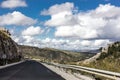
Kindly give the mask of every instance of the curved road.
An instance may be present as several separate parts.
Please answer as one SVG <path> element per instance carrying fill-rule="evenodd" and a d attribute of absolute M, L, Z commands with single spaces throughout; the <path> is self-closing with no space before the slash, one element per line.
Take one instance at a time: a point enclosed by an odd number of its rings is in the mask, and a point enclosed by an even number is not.
<path fill-rule="evenodd" d="M 25 61 L 25 62 L 12 66 L 2 69 L 0 69 L 0 80 L 66 80 L 64 79 L 60 76 L 55 73 L 47 68 L 41 64 L 35 61 Z"/>

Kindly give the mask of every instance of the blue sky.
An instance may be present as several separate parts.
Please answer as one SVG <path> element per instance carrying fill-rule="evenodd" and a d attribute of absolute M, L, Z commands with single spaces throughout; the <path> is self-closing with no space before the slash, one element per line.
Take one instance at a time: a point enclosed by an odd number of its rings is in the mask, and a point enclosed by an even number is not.
<path fill-rule="evenodd" d="M 0 26 L 7 28 L 12 33 L 11 37 L 18 43 L 21 44 L 30 45 L 40 47 L 46 47 L 62 49 L 73 50 L 90 49 L 94 49 L 98 48 L 102 46 L 106 46 L 108 44 L 112 42 L 119 41 L 120 39 L 120 34 L 119 36 L 120 24 L 118 23 L 120 20 L 120 0 L 1 0 L 0 3 Z"/>
<path fill-rule="evenodd" d="M 49 18 L 49 16 L 45 17 L 47 16 L 42 16 L 40 15 L 40 11 L 44 10 L 42 9 L 47 9 L 51 6 L 55 5 L 56 4 L 61 4 L 67 2 L 71 2 L 75 4 L 75 6 L 77 6 L 80 10 L 85 11 L 89 10 L 94 9 L 97 7 L 98 7 L 99 4 L 105 4 L 109 3 L 116 6 L 120 6 L 120 1 L 118 0 L 60 0 L 62 1 L 56 0 L 35 0 L 37 1 L 31 0 L 25 0 L 27 5 L 29 6 L 27 7 L 17 7 L 12 9 L 6 8 L 1 8 L 0 6 L 0 15 L 6 14 L 7 13 L 15 11 L 19 11 L 28 16 L 33 17 L 31 18 L 36 18 L 40 20 L 45 20 Z M 0 3 L 1 3 L 6 0 L 1 0 Z"/>

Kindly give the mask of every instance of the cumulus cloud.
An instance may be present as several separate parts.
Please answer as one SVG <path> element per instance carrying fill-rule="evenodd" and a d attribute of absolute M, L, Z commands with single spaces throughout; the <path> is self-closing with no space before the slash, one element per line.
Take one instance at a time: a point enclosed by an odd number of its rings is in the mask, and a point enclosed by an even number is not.
<path fill-rule="evenodd" d="M 48 10 L 45 10 L 40 14 L 49 15 L 51 16 L 51 19 L 47 20 L 45 23 L 45 25 L 54 27 L 56 28 L 55 35 L 57 37 L 75 37 L 81 39 L 115 39 L 120 40 L 120 35 L 117 34 L 120 34 L 120 16 L 120 7 L 115 6 L 110 4 L 104 4 L 106 5 L 101 4 L 95 9 L 84 12 L 78 11 L 80 12 L 74 12 L 79 10 L 73 5 L 75 4 L 68 2 L 67 3 L 59 4 L 51 6 Z M 60 8 L 61 10 L 61 11 L 59 10 Z M 63 6 L 64 4 L 64 8 Z"/>
<path fill-rule="evenodd" d="M 73 3 L 65 2 L 67 3 L 59 4 L 61 5 L 57 4 L 55 5 L 50 7 L 48 10 L 44 10 L 40 13 L 43 15 L 51 15 L 51 19 L 47 21 L 46 21 L 45 25 L 48 26 L 54 26 L 69 25 L 73 25 L 77 23 L 75 19 L 77 17 L 75 16 L 71 15 L 77 11 L 76 6 L 75 8 Z"/>
<path fill-rule="evenodd" d="M 80 25 L 77 25 L 73 26 L 63 26 L 57 27 L 57 31 L 56 29 L 55 36 L 58 37 L 62 37 L 67 38 L 65 37 L 70 38 L 68 37 L 73 38 L 78 38 L 83 39 L 96 38 L 97 37 L 97 33 L 96 35 L 97 31 L 96 30 L 92 30 L 88 28 L 82 27 L 78 26 Z"/>
<path fill-rule="evenodd" d="M 27 36 L 34 36 L 39 35 L 44 31 L 39 27 L 41 26 L 33 27 L 35 26 L 31 26 L 26 29 L 22 31 L 22 35 Z"/>
<path fill-rule="evenodd" d="M 14 35 L 13 34 L 12 39 L 19 44 L 24 45 L 30 45 L 31 43 L 31 45 L 31 46 L 35 46 L 36 45 L 32 45 L 33 44 L 33 41 L 36 41 L 33 39 L 36 39 L 32 36 L 24 36 L 20 35 L 18 36 Z"/>
<path fill-rule="evenodd" d="M 21 34 L 20 32 L 18 37 L 15 33 L 12 37 L 15 41 L 16 42 L 23 45 L 28 45 L 35 46 L 40 44 L 36 41 L 38 41 L 38 36 L 39 36 L 45 31 L 41 29 L 40 26 L 31 26 L 27 28 L 22 31 L 21 30 Z M 38 45 L 37 47 L 39 47 Z M 36 42 L 37 42 L 37 43 L 36 44 Z"/>
<path fill-rule="evenodd" d="M 74 4 L 72 3 L 67 2 L 65 3 L 60 5 L 58 4 L 55 5 L 50 7 L 47 11 L 46 9 L 40 13 L 43 15 L 52 15 L 57 14 L 63 12 L 69 12 L 74 9 Z"/>
<path fill-rule="evenodd" d="M 45 48 L 46 47 L 59 49 L 70 50 L 86 50 L 97 49 L 101 47 L 105 46 L 111 42 L 108 40 L 76 40 L 62 39 L 58 39 L 52 38 L 54 39 L 51 38 L 39 39 L 32 36 L 22 36 L 16 37 L 14 36 L 13 38 L 17 43 L 31 46 L 36 46 L 41 48 Z"/>
<path fill-rule="evenodd" d="M 12 31 L 14 34 L 12 34 L 12 37 L 14 41 L 22 45 L 36 46 L 37 47 L 44 48 L 46 47 L 59 49 L 70 50 L 86 50 L 97 49 L 101 47 L 105 46 L 110 43 L 111 43 L 111 41 L 107 39 L 92 40 L 87 40 L 73 39 L 61 39 L 51 38 L 47 37 L 43 39 L 33 36 L 35 35 L 31 36 L 27 35 L 22 35 L 22 33 L 18 35 L 15 34 L 15 31 L 16 30 L 12 30 Z"/>
<path fill-rule="evenodd" d="M 19 11 L 15 11 L 11 13 L 10 13 L 0 16 L 0 25 L 13 25 L 22 26 L 35 24 L 35 23 L 38 21 L 26 16 L 20 12 Z"/>
<path fill-rule="evenodd" d="M 4 8 L 10 8 L 23 7 L 27 7 L 27 5 L 25 1 L 26 0 L 5 0 L 1 3 L 1 7 Z"/>
<path fill-rule="evenodd" d="M 40 40 L 37 42 L 41 43 L 39 45 L 39 47 L 47 47 L 60 49 L 73 50 L 86 50 L 97 49 L 101 47 L 105 46 L 110 43 L 112 43 L 108 40 L 76 40 L 62 39 L 53 39 L 47 38 L 45 39 Z"/>
<path fill-rule="evenodd" d="M 50 26 L 46 32 L 48 33 L 52 26 L 53 27 L 55 28 L 55 38 L 48 38 L 42 39 L 34 36 L 41 34 L 43 31 L 39 26 L 33 27 L 35 26 L 31 26 L 23 30 L 21 34 L 18 36 L 13 36 L 13 39 L 17 42 L 21 44 L 29 45 L 33 46 L 42 47 L 40 48 L 47 47 L 60 49 L 73 50 L 80 50 L 93 49 L 97 49 L 106 45 L 112 42 L 111 39 L 114 40 L 120 40 L 120 22 L 120 7 L 115 6 L 110 4 L 104 4 L 106 5 L 101 4 L 95 9 L 84 12 L 79 11 L 74 5 L 73 3 L 67 2 L 67 3 L 52 5 L 48 10 L 44 10 L 40 13 L 43 15 L 50 15 L 51 17 L 51 19 L 47 20 L 43 25 Z M 10 20 L 8 22 L 13 25 L 13 24 L 15 25 L 17 24 L 9 22 Z M 0 25 L 1 23 L 3 21 L 0 21 Z M 26 22 L 24 21 L 22 20 L 22 22 Z M 6 24 L 8 25 L 8 23 Z"/>
<path fill-rule="evenodd" d="M 72 50 L 86 50 L 97 49 L 101 47 L 105 46 L 110 43 L 111 43 L 111 41 L 107 39 L 92 40 L 88 40 L 72 39 L 64 39 L 60 38 L 62 39 L 57 38 L 59 39 L 53 38 L 48 38 L 50 37 L 42 38 L 38 37 L 40 34 L 41 36 L 41 32 L 42 32 L 40 28 L 38 29 L 37 29 L 38 27 L 31 26 L 27 28 L 22 31 L 21 33 L 17 34 L 16 33 L 15 29 L 10 30 L 12 33 L 12 37 L 14 41 L 22 45 L 26 45 L 39 47 L 42 48 L 46 47 L 59 49 Z M 38 33 L 33 33 L 33 32 L 37 32 Z M 37 35 L 38 35 L 37 38 L 36 35 Z M 32 32 L 31 30 L 32 28 Z M 32 33 L 34 34 L 31 34 Z"/>

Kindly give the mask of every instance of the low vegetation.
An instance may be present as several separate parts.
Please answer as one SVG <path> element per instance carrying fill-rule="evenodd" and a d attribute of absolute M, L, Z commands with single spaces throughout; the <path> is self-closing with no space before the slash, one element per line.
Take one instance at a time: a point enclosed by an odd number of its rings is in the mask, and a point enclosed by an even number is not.
<path fill-rule="evenodd" d="M 0 65 L 2 65 L 14 62 L 20 61 L 22 57 L 22 55 L 19 51 L 18 46 L 17 48 L 17 43 L 14 42 L 10 37 L 10 35 L 5 32 L 6 31 L 0 30 Z"/>
<path fill-rule="evenodd" d="M 0 36 L 2 36 L 6 39 L 10 38 L 10 36 L 6 33 L 5 32 L 0 30 Z"/>
<path fill-rule="evenodd" d="M 120 42 L 116 42 L 114 43 L 109 45 L 107 49 L 106 48 L 106 52 L 102 51 L 100 57 L 98 58 L 94 61 L 88 64 L 81 64 L 84 66 L 93 67 L 94 68 L 106 70 L 110 71 L 119 72 L 120 72 Z"/>
<path fill-rule="evenodd" d="M 62 50 L 55 49 L 49 48 L 43 48 L 33 47 L 20 45 L 19 47 L 25 57 L 32 58 L 36 58 L 42 60 L 40 61 L 51 62 L 55 62 L 63 64 L 65 63 L 66 64 L 74 64 L 79 61 L 82 60 L 86 59 L 87 56 L 87 58 L 92 56 L 95 54 L 90 54 L 92 55 L 85 53 L 87 54 L 77 52 Z"/>

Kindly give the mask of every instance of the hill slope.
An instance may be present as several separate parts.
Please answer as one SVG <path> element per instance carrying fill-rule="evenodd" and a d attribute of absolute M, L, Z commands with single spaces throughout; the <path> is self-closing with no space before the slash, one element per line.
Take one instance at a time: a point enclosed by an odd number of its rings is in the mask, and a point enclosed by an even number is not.
<path fill-rule="evenodd" d="M 107 70 L 120 72 L 120 42 L 115 42 L 115 43 L 108 45 L 106 48 L 102 48 L 102 50 L 100 54 L 99 52 L 99 56 L 97 56 L 94 60 L 92 59 L 93 57 L 87 60 L 83 61 L 83 65 L 91 67 L 96 68 Z M 87 65 L 86 63 L 87 61 Z"/>
<path fill-rule="evenodd" d="M 85 54 L 69 51 L 62 50 L 47 48 L 43 48 L 33 47 L 20 45 L 19 47 L 21 50 L 24 56 L 31 58 L 38 58 L 42 60 L 40 61 L 49 61 L 61 63 L 72 63 L 85 59 L 86 57 L 90 57 L 94 55 L 93 54 L 89 55 L 91 54 Z"/>
<path fill-rule="evenodd" d="M 7 63 L 16 62 L 14 61 L 19 61 L 19 60 L 21 57 L 22 56 L 18 48 L 17 43 L 16 43 L 12 40 L 10 36 L 6 31 L 2 30 L 0 30 L 0 65 L 2 65 Z"/>

